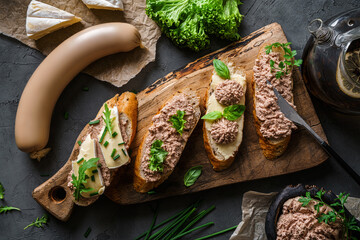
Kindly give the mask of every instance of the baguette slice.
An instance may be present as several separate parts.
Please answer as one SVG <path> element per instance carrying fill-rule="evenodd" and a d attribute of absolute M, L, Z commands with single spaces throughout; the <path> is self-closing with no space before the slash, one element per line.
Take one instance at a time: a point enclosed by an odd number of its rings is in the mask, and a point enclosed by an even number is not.
<path fill-rule="evenodd" d="M 124 146 L 128 150 L 135 136 L 136 132 L 138 108 L 138 104 L 135 93 L 126 92 L 119 96 L 118 94 L 106 102 L 106 103 L 110 109 L 116 106 L 119 114 L 119 121 L 123 126 L 121 133 L 122 135 L 126 134 L 127 137 Z M 119 168 L 113 169 L 108 168 L 101 150 L 98 138 L 98 133 L 103 126 L 103 122 L 102 119 L 99 124 L 91 125 L 87 124 L 78 137 L 76 142 L 80 141 L 83 142 L 90 135 L 92 140 L 95 140 L 96 150 L 96 154 L 99 159 L 98 163 L 102 165 L 98 168 L 105 188 L 110 185 Z M 93 203 L 99 198 L 100 194 L 97 195 L 88 198 L 82 197 L 77 201 L 72 194 L 71 195 L 75 204 L 82 206 L 87 206 Z M 81 148 L 77 142 L 75 145 L 69 159 L 72 162 L 77 161 Z M 104 103 L 94 120 L 100 120 L 102 117 L 104 110 Z M 72 183 L 71 185 L 73 169 L 71 170 L 68 177 L 68 185 L 71 189 Z M 126 162 L 123 165 L 130 163 Z"/>
<path fill-rule="evenodd" d="M 168 101 L 162 107 L 154 118 L 160 116 L 161 112 L 168 107 L 173 105 L 176 98 L 184 96 L 192 107 L 194 111 L 193 116 L 194 116 L 194 120 L 192 124 L 184 129 L 184 131 L 181 137 L 184 141 L 170 141 L 166 142 L 166 136 L 163 136 L 161 140 L 165 143 L 161 146 L 166 150 L 173 147 L 177 144 L 177 153 L 181 153 L 172 158 L 168 155 L 164 162 L 164 172 L 151 172 L 150 174 L 155 174 L 152 176 L 156 176 L 156 179 L 152 179 L 146 176 L 146 174 L 149 174 L 149 163 L 146 159 L 149 154 L 149 149 L 147 149 L 147 144 L 151 143 L 151 137 L 150 130 L 146 133 L 139 148 L 135 163 L 134 176 L 134 182 L 133 184 L 136 191 L 143 193 L 145 193 L 158 186 L 166 180 L 170 176 L 179 160 L 182 153 L 188 140 L 196 126 L 200 118 L 201 114 L 199 105 L 200 103 L 200 99 L 193 91 L 187 91 L 183 93 L 180 92 L 174 96 Z M 166 129 L 172 128 L 172 123 L 167 120 L 168 124 L 165 128 Z M 175 132 L 172 136 L 175 134 L 179 134 L 174 136 L 180 137 L 179 133 Z M 162 132 L 167 130 L 161 130 L 157 133 L 161 134 Z M 153 121 L 151 127 L 155 127 Z M 184 119 L 187 120 L 186 112 Z"/>
<path fill-rule="evenodd" d="M 238 123 L 238 134 L 235 141 L 233 143 L 225 144 L 218 144 L 212 139 L 210 131 L 211 130 L 211 126 L 214 122 L 208 120 L 204 120 L 203 128 L 203 132 L 204 144 L 208 157 L 215 171 L 221 171 L 226 169 L 230 167 L 234 160 L 240 146 L 242 142 L 243 135 L 244 117 L 244 113 L 240 118 L 235 121 Z M 226 106 L 219 104 L 215 98 L 215 90 L 218 85 L 223 81 L 227 81 L 218 76 L 214 69 L 211 82 L 206 95 L 206 103 L 207 113 L 214 111 L 223 111 Z M 230 73 L 230 79 L 240 83 L 244 90 L 244 95 L 241 100 L 239 104 L 245 105 L 246 81 L 246 75 L 243 69 L 236 69 L 231 62 L 227 61 L 223 62 L 228 66 Z"/>
<path fill-rule="evenodd" d="M 281 138 L 277 139 L 273 138 L 265 138 L 260 130 L 262 122 L 258 117 L 256 113 L 256 99 L 255 95 L 257 91 L 259 91 L 256 85 L 255 80 L 253 74 L 252 79 L 253 96 L 254 104 L 254 111 L 253 109 L 254 122 L 256 129 L 257 134 L 259 138 L 259 143 L 265 157 L 269 160 L 273 160 L 277 158 L 282 155 L 285 151 L 291 138 L 291 135 Z M 260 48 L 257 58 L 258 60 L 265 54 L 265 47 L 272 43 L 264 43 Z M 284 50 L 280 47 L 277 48 L 273 47 L 271 51 L 280 53 L 280 60 L 284 62 Z M 294 102 L 292 97 L 291 104 L 295 103 Z M 293 83 L 292 81 L 291 92 L 293 87 Z"/>

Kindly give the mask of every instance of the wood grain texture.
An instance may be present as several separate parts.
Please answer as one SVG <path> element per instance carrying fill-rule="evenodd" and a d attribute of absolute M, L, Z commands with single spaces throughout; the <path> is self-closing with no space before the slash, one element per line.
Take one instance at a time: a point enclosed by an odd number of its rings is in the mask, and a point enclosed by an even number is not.
<path fill-rule="evenodd" d="M 252 69 L 261 44 L 265 42 L 288 42 L 280 24 L 273 23 L 222 49 L 201 58 L 189 64 L 183 68 L 173 72 L 158 80 L 152 85 L 138 94 L 139 106 L 138 125 L 137 134 L 132 146 L 132 158 L 136 155 L 138 147 L 151 122 L 152 116 L 157 112 L 164 102 L 170 98 L 176 91 L 190 88 L 197 91 L 201 98 L 202 110 L 204 114 L 204 97 L 209 84 L 213 69 L 211 61 L 215 58 L 230 58 L 236 65 L 245 69 L 247 77 L 247 85 L 244 135 L 243 142 L 232 166 L 227 170 L 220 172 L 214 172 L 205 152 L 202 134 L 202 122 L 200 122 L 191 137 L 176 168 L 167 181 L 157 188 L 154 195 L 136 193 L 132 185 L 133 163 L 120 169 L 119 173 L 110 187 L 106 189 L 105 195 L 115 202 L 121 204 L 134 204 L 177 195 L 187 194 L 217 187 L 256 179 L 269 177 L 294 172 L 313 167 L 323 162 L 328 158 L 326 154 L 313 138 L 303 129 L 298 129 L 293 133 L 287 150 L 281 157 L 273 161 L 266 160 L 259 145 L 252 114 L 253 108 L 251 81 Z M 294 99 L 298 112 L 321 137 L 327 140 L 319 121 L 298 69 L 296 69 L 294 75 Z M 183 183 L 183 177 L 188 169 L 198 165 L 203 165 L 203 173 L 192 187 L 186 188 Z"/>

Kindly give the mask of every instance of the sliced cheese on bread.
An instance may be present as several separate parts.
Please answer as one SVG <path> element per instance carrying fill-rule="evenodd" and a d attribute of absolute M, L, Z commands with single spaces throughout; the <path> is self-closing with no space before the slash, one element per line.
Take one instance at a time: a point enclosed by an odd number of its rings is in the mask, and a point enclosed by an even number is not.
<path fill-rule="evenodd" d="M 105 135 L 100 143 L 100 147 L 106 164 L 109 169 L 113 169 L 118 168 L 128 163 L 130 159 L 129 155 L 126 149 L 126 145 L 124 142 L 120 128 L 119 115 L 118 108 L 116 105 L 110 109 L 111 113 L 110 117 L 112 120 L 112 126 L 113 136 L 110 135 L 109 131 L 106 131 Z M 99 143 L 104 132 L 106 126 L 104 125 L 101 130 L 98 136 Z"/>
<path fill-rule="evenodd" d="M 88 8 L 92 9 L 96 9 L 113 10 L 118 10 L 122 11 L 124 9 L 122 0 L 82 0 L 83 2 Z"/>
<path fill-rule="evenodd" d="M 36 40 L 46 35 L 59 29 L 64 28 L 78 22 L 82 20 L 82 19 L 70 13 L 47 4 L 34 0 L 32 0 L 29 5 L 27 10 L 26 25 L 26 31 L 28 38 Z"/>
<path fill-rule="evenodd" d="M 95 167 L 86 170 L 85 172 L 87 180 L 84 184 L 85 188 L 92 188 L 93 190 L 86 192 L 82 192 L 80 196 L 87 198 L 103 194 L 105 189 L 105 188 L 99 167 Z M 90 138 L 90 133 L 81 144 L 80 149 L 78 156 L 76 160 L 72 162 L 73 173 L 77 178 L 79 174 L 79 169 L 82 164 L 92 158 L 97 158 L 95 140 Z"/>

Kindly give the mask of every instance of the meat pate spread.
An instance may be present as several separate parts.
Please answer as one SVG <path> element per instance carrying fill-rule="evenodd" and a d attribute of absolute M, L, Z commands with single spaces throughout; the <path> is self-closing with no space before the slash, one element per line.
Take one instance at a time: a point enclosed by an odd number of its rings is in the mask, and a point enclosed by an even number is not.
<path fill-rule="evenodd" d="M 231 143 L 235 141 L 239 130 L 238 131 L 239 126 L 237 122 L 234 121 L 230 121 L 224 118 L 221 118 L 221 119 L 212 124 L 211 131 L 211 136 L 214 141 L 219 144 L 226 144 Z"/>
<path fill-rule="evenodd" d="M 260 133 L 266 138 L 272 138 L 277 139 L 286 137 L 290 135 L 293 129 L 297 127 L 288 119 L 284 115 L 281 111 L 277 103 L 277 99 L 272 89 L 266 82 L 268 79 L 271 83 L 288 102 L 294 107 L 292 103 L 293 96 L 292 91 L 292 73 L 283 76 L 279 80 L 275 76 L 275 71 L 271 72 L 270 60 L 274 60 L 274 66 L 277 67 L 280 62 L 280 53 L 276 52 L 272 52 L 268 54 L 262 54 L 260 58 L 255 60 L 255 64 L 253 68 L 254 74 L 254 80 L 256 84 L 255 95 L 256 106 L 255 109 L 257 118 L 260 120 Z"/>
<path fill-rule="evenodd" d="M 314 207 L 316 203 L 315 201 L 311 201 L 306 207 L 302 207 L 302 203 L 298 201 L 300 197 L 296 197 L 288 200 L 284 203 L 283 207 L 282 212 L 277 223 L 277 240 L 311 240 L 315 239 L 319 240 L 334 239 L 340 239 L 341 231 L 341 226 L 340 222 L 331 223 L 327 224 L 323 222 L 319 223 L 317 218 L 318 214 Z M 325 205 L 320 208 L 320 213 L 326 213 L 332 210 L 331 208 Z"/>
<path fill-rule="evenodd" d="M 216 87 L 215 92 L 215 97 L 218 102 L 226 106 L 232 105 L 240 103 L 241 99 L 244 95 L 244 90 L 242 86 L 237 82 L 233 80 L 225 80 Z"/>
<path fill-rule="evenodd" d="M 154 116 L 152 120 L 153 124 L 149 129 L 149 131 L 144 143 L 144 153 L 141 162 L 141 171 L 143 174 L 145 179 L 150 182 L 159 180 L 163 174 L 167 174 L 168 172 L 173 170 L 178 161 L 192 130 L 197 123 L 196 111 L 189 96 L 183 93 L 180 93 L 172 98 L 160 111 L 161 112 Z M 153 171 L 149 169 L 150 150 L 152 143 L 156 140 L 160 140 L 163 142 L 162 147 L 168 154 L 164 162 L 164 167 L 163 172 L 157 171 Z M 185 111 L 184 119 L 186 121 L 182 135 L 178 133 L 169 120 L 171 116 L 176 115 L 178 110 Z"/>

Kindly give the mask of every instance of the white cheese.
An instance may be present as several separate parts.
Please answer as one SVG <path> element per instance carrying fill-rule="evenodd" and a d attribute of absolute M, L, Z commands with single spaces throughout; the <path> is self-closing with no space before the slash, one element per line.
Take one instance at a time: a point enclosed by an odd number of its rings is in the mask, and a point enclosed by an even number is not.
<path fill-rule="evenodd" d="M 85 139 L 81 144 L 79 154 L 76 160 L 72 162 L 73 171 L 76 177 L 77 176 L 78 178 L 78 173 L 80 165 L 85 161 L 87 161 L 92 158 L 96 158 L 97 154 L 96 153 L 96 144 L 94 139 L 91 139 L 90 135 L 88 135 Z M 100 169 L 98 167 L 94 167 L 86 170 L 85 173 L 89 178 L 87 178 L 87 183 L 84 184 L 86 188 L 93 188 L 93 190 L 88 192 L 85 192 L 81 193 L 81 196 L 87 198 L 91 197 L 91 194 L 96 193 L 100 195 L 104 193 L 105 187 L 103 183 L 103 179 L 102 178 Z"/>
<path fill-rule="evenodd" d="M 85 5 L 89 8 L 96 9 L 114 10 L 118 10 L 122 11 L 124 9 L 122 0 L 82 0 Z"/>
<path fill-rule="evenodd" d="M 209 136 L 210 142 L 212 146 L 216 146 L 217 150 L 217 153 L 221 154 L 224 160 L 228 159 L 233 156 L 235 151 L 237 151 L 239 145 L 241 144 L 243 136 L 244 114 L 236 120 L 239 126 L 239 131 L 235 141 L 231 143 L 227 144 L 218 144 L 214 142 L 210 135 L 210 132 L 213 121 L 205 120 L 205 126 Z M 246 92 L 246 75 L 242 71 L 236 70 L 232 63 L 228 63 L 227 65 L 229 69 L 230 73 L 230 79 L 235 81 L 239 83 L 243 88 Z M 215 111 L 223 112 L 223 111 L 226 106 L 220 104 L 216 99 L 213 93 L 209 98 L 207 104 L 207 113 Z M 212 77 L 212 81 L 210 87 L 210 91 L 215 91 L 216 88 L 221 82 L 226 81 L 217 75 L 215 70 Z M 245 105 L 245 94 L 244 95 L 239 104 L 241 105 Z"/>
<path fill-rule="evenodd" d="M 130 159 L 125 146 L 124 142 L 121 132 L 120 128 L 119 115 L 118 110 L 116 105 L 110 109 L 111 113 L 111 119 L 114 119 L 112 123 L 112 127 L 113 135 L 116 131 L 117 135 L 113 137 L 111 137 L 109 131 L 106 132 L 105 136 L 100 144 L 100 147 L 107 166 L 109 169 L 113 169 L 118 168 L 122 166 L 130 161 Z M 105 128 L 105 124 L 101 130 L 98 136 L 99 142 Z M 111 156 L 114 150 L 115 148 L 115 155 Z M 105 142 L 108 142 L 107 146 L 104 146 Z M 120 156 L 116 159 L 117 154 Z"/>
<path fill-rule="evenodd" d="M 32 0 L 29 5 L 27 10 L 26 27 L 26 32 L 28 37 L 36 40 L 52 32 L 57 30 L 71 25 L 82 20 L 83 19 L 79 18 L 72 14 L 47 4 L 34 0 Z"/>

